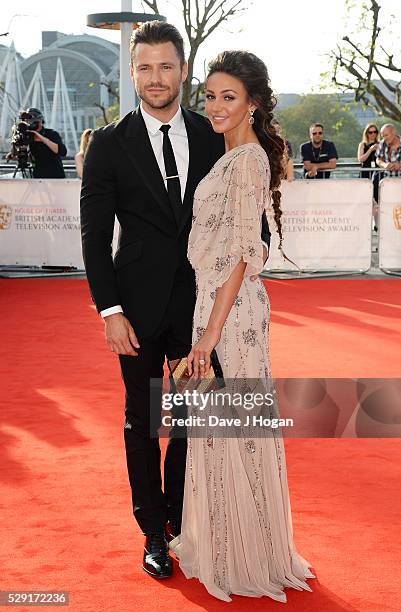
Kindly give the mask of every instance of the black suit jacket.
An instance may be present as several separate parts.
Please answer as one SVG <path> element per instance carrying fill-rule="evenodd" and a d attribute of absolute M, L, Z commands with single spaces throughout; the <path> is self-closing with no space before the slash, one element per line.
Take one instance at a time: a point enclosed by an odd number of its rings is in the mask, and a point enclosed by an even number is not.
<path fill-rule="evenodd" d="M 153 333 L 161 321 L 177 278 L 186 283 L 188 291 L 188 308 L 193 308 L 195 297 L 194 273 L 187 259 L 187 245 L 192 219 L 193 196 L 197 185 L 224 153 L 224 138 L 214 133 L 207 119 L 199 114 L 182 109 L 188 137 L 189 151 L 188 175 L 181 219 L 176 221 L 140 110 L 139 107 L 117 122 L 112 123 L 93 132 L 85 157 L 81 193 L 81 226 L 84 263 L 93 300 L 99 312 L 119 303 L 140 338 L 147 337 Z M 113 261 L 111 248 L 115 214 L 121 226 L 119 246 Z M 264 214 L 262 239 L 270 245 L 270 234 Z"/>

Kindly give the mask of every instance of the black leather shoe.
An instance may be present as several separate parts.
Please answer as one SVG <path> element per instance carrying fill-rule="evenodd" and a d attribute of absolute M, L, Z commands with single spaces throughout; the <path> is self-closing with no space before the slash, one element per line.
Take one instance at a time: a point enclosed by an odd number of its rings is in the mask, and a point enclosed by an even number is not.
<path fill-rule="evenodd" d="M 165 537 L 163 533 L 157 533 L 153 534 L 148 534 L 146 537 L 143 560 L 143 568 L 147 573 L 156 578 L 166 578 L 172 576 L 172 561 L 169 555 L 168 545 Z"/>
<path fill-rule="evenodd" d="M 168 543 L 170 543 L 175 537 L 179 535 L 181 530 L 180 527 L 177 522 L 169 520 L 166 524 L 165 527 L 165 536 Z"/>

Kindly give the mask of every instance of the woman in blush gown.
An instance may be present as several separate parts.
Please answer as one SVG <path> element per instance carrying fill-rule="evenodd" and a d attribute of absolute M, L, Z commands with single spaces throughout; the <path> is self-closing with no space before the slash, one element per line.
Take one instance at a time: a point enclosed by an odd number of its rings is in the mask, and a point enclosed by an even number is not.
<path fill-rule="evenodd" d="M 210 352 L 215 348 L 226 380 L 271 380 L 268 338 L 270 308 L 268 296 L 260 279 L 253 278 L 263 270 L 264 248 L 261 239 L 261 217 L 264 209 L 271 200 L 282 247 L 280 196 L 279 187 L 282 179 L 284 143 L 271 124 L 275 104 L 265 64 L 252 54 L 240 50 L 221 53 L 210 65 L 206 86 L 206 111 L 215 131 L 225 135 L 226 152 L 197 187 L 194 202 L 194 218 L 188 246 L 188 257 L 196 273 L 197 293 L 193 330 L 193 347 L 188 359 L 190 373 L 203 377 L 210 366 Z M 305 578 L 315 578 L 310 569 L 311 565 L 298 553 L 294 544 L 284 447 L 281 433 L 263 436 L 254 431 L 251 435 L 217 436 L 211 427 L 202 437 L 192 435 L 189 427 L 183 514 L 181 533 L 169 543 L 186 578 L 196 577 L 204 584 L 209 593 L 224 601 L 231 601 L 231 594 L 255 597 L 268 596 L 277 601 L 286 602 L 284 587 L 312 591 Z"/>

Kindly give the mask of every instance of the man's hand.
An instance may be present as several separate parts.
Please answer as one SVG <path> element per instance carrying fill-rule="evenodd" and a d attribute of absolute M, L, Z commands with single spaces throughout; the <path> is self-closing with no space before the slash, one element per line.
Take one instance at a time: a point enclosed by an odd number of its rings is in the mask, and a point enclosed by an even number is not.
<path fill-rule="evenodd" d="M 53 153 L 57 155 L 59 150 L 59 145 L 48 138 L 44 136 L 40 133 L 36 131 L 32 130 L 28 130 L 26 131 L 34 135 L 34 139 L 35 141 L 39 141 L 46 145 Z"/>
<path fill-rule="evenodd" d="M 38 132 L 34 130 L 27 130 L 27 132 L 34 135 L 34 140 L 36 141 L 40 141 L 44 143 L 46 143 L 46 142 L 48 139 Z"/>
<path fill-rule="evenodd" d="M 311 177 L 315 177 L 317 175 L 318 167 L 317 165 L 313 164 L 312 164 L 310 169 L 309 170 L 307 174 L 307 176 Z"/>
<path fill-rule="evenodd" d="M 391 171 L 398 169 L 395 167 L 398 165 L 394 162 L 387 162 L 385 165 L 385 169 Z"/>
<path fill-rule="evenodd" d="M 122 313 L 116 313 L 105 317 L 105 331 L 106 341 L 111 351 L 117 354 L 126 355 L 137 356 L 138 352 L 134 349 L 140 348 L 136 335 L 130 323 Z"/>

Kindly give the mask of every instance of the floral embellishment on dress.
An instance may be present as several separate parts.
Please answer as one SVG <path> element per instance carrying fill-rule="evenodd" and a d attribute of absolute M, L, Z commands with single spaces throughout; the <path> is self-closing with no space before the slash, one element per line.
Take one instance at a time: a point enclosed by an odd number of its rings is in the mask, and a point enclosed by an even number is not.
<path fill-rule="evenodd" d="M 265 334 L 267 327 L 267 321 L 268 320 L 264 319 L 263 318 L 261 326 L 263 334 L 264 332 Z"/>
<path fill-rule="evenodd" d="M 248 345 L 255 346 L 256 344 L 256 330 L 249 328 L 249 329 L 243 332 L 242 333 L 243 339 L 245 344 Z"/>
<path fill-rule="evenodd" d="M 198 340 L 199 341 L 204 334 L 205 332 L 205 328 L 200 326 L 196 328 L 196 332 Z"/>
<path fill-rule="evenodd" d="M 237 296 L 234 301 L 234 306 L 239 307 L 241 306 L 243 301 L 242 297 L 238 296 Z"/>
<path fill-rule="evenodd" d="M 213 290 L 210 294 L 210 298 L 214 301 L 216 297 L 216 290 Z"/>
<path fill-rule="evenodd" d="M 229 263 L 230 259 L 230 256 L 225 256 L 227 257 L 218 257 L 216 258 L 216 262 L 214 267 L 217 272 L 221 272 Z"/>
<path fill-rule="evenodd" d="M 247 383 L 246 379 L 240 379 L 236 385 L 236 389 L 238 393 L 242 394 L 244 396 L 247 394 L 252 393 L 253 390 L 251 386 Z"/>
<path fill-rule="evenodd" d="M 257 296 L 258 298 L 262 303 L 266 303 L 266 293 L 264 289 L 263 288 L 259 288 L 257 292 Z"/>
<path fill-rule="evenodd" d="M 212 448 L 213 448 L 213 436 L 209 435 L 211 436 L 208 436 L 206 441 L 208 446 Z"/>
<path fill-rule="evenodd" d="M 249 246 L 248 249 L 248 254 L 252 257 L 256 255 L 256 251 L 254 247 L 253 246 Z"/>
<path fill-rule="evenodd" d="M 210 228 L 211 228 L 215 225 L 217 218 L 216 214 L 212 213 L 208 218 L 205 223 L 205 227 Z"/>
<path fill-rule="evenodd" d="M 256 448 L 254 440 L 248 440 L 245 444 L 245 449 L 246 447 L 247 452 L 251 453 L 255 453 L 256 452 Z"/>
<path fill-rule="evenodd" d="M 232 215 L 230 215 L 226 217 L 225 221 L 225 225 L 228 227 L 234 227 L 234 216 Z"/>

